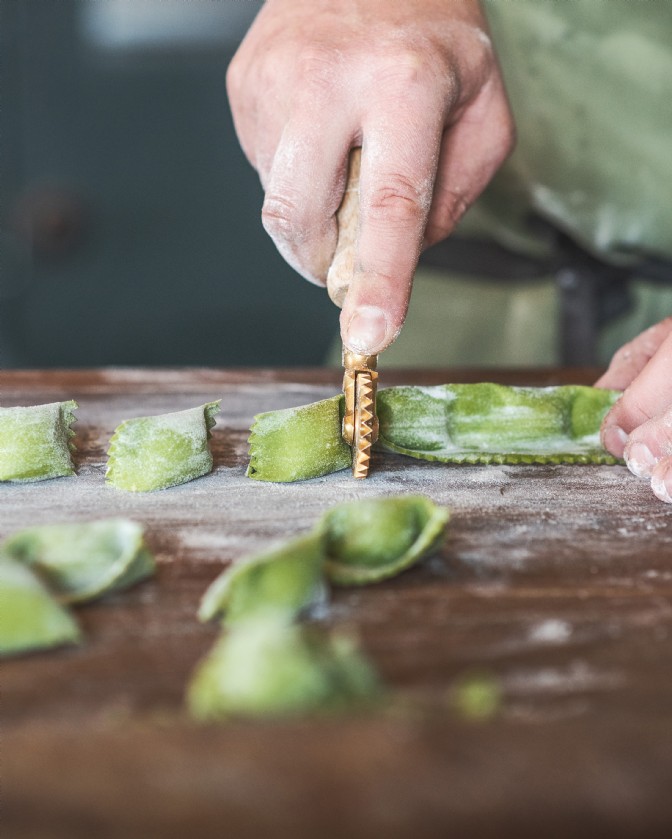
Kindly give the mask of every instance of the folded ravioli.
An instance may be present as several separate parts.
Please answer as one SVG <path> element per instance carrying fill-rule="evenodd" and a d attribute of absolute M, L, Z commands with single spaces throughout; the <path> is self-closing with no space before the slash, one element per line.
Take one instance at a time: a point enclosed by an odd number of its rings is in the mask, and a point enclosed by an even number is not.
<path fill-rule="evenodd" d="M 108 452 L 107 482 L 119 489 L 130 491 L 149 491 L 162 489 L 188 482 L 209 473 L 214 463 L 208 444 L 221 401 L 215 401 L 196 408 L 161 415 L 137 418 L 124 421 L 117 428 L 111 440 Z"/>
<path fill-rule="evenodd" d="M 66 401 L 26 407 L 0 407 L 0 481 L 25 482 L 38 481 L 58 477 L 75 475 L 71 454 L 75 447 L 71 441 L 74 436 L 71 426 L 74 422 L 77 403 L 73 401 Z"/>
<path fill-rule="evenodd" d="M 80 641 L 80 631 L 72 616 L 53 599 L 42 583 L 31 569 L 8 557 L 0 556 L 0 655 L 7 656 L 39 649 L 49 648 Z"/>
<path fill-rule="evenodd" d="M 361 653 L 357 644 L 351 636 L 335 632 L 327 633 L 316 628 L 287 623 L 284 614 L 278 615 L 271 611 L 239 624 L 220 636 L 214 647 L 197 668 L 188 687 L 187 701 L 190 714 L 199 721 L 224 721 L 233 717 L 283 717 L 314 712 L 333 712 L 375 700 L 381 693 L 381 686 L 375 671 Z"/>
<path fill-rule="evenodd" d="M 152 575 L 155 569 L 154 558 L 144 544 L 142 525 L 127 519 L 108 519 L 82 523 L 67 523 L 39 526 L 23 530 L 8 538 L 0 547 L 0 553 L 34 568 L 54 596 L 63 603 L 85 602 L 113 591 L 121 590 Z"/>
<path fill-rule="evenodd" d="M 325 573 L 331 582 L 342 585 L 363 585 L 391 577 L 410 567 L 426 556 L 438 550 L 445 536 L 445 528 L 450 516 L 448 509 L 434 504 L 428 497 L 419 495 L 374 498 L 342 503 L 327 511 L 318 526 L 324 537 Z"/>
<path fill-rule="evenodd" d="M 224 614 L 226 624 L 233 624 L 243 619 L 247 620 L 256 613 L 271 609 L 284 612 L 290 617 L 294 617 L 312 609 L 326 601 L 327 593 L 323 578 L 323 541 L 320 533 L 314 532 L 306 536 L 300 537 L 270 551 L 248 557 L 229 566 L 213 582 L 206 591 L 201 601 L 198 617 L 203 622 Z"/>

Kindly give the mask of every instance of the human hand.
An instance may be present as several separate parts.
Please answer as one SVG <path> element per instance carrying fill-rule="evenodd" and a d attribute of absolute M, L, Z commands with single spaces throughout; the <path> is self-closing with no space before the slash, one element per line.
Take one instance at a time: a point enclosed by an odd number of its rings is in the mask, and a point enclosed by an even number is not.
<path fill-rule="evenodd" d="M 604 419 L 601 433 L 603 445 L 616 457 L 624 457 L 628 467 L 636 476 L 650 480 L 652 490 L 659 499 L 672 504 L 672 317 L 669 317 L 641 334 L 616 352 L 606 373 L 596 382 L 596 386 L 624 390 L 623 395 Z"/>
<path fill-rule="evenodd" d="M 359 353 L 374 354 L 388 346 L 398 334 L 405 318 L 414 271 L 422 248 L 446 238 L 512 149 L 515 131 L 479 0 L 267 0 L 229 67 L 227 87 L 237 133 L 246 156 L 258 172 L 266 194 L 261 219 L 283 257 L 305 278 L 324 286 L 337 241 L 336 213 L 343 197 L 349 149 L 361 146 L 360 215 L 355 270 L 341 315 L 343 343 Z"/>

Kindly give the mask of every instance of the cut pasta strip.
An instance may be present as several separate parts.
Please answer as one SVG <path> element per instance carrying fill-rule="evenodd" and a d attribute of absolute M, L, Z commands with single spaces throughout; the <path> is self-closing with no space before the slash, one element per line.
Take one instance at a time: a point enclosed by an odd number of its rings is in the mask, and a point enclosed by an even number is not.
<path fill-rule="evenodd" d="M 155 416 L 137 418 L 124 421 L 117 428 L 111 440 L 108 452 L 107 482 L 118 489 L 129 491 L 148 491 L 164 489 L 188 482 L 209 473 L 212 469 L 213 462 L 208 443 L 221 401 L 215 401 L 196 408 Z"/>
<path fill-rule="evenodd" d="M 75 401 L 65 401 L 27 407 L 0 407 L 0 481 L 25 482 L 39 481 L 57 477 L 71 476 L 75 474 L 71 453 L 75 449 L 72 439 L 75 435 L 70 426 L 76 421 L 74 410 L 78 407 Z"/>

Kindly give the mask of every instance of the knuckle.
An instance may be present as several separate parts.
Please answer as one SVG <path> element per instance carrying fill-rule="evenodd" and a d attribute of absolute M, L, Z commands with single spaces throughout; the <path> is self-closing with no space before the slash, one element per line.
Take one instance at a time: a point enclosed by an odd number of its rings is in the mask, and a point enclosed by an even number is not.
<path fill-rule="evenodd" d="M 427 70 L 428 66 L 427 58 L 422 53 L 415 49 L 409 47 L 405 47 L 387 58 L 385 68 L 390 77 L 402 84 L 411 84 L 418 81 L 424 74 Z"/>
<path fill-rule="evenodd" d="M 266 231 L 272 238 L 295 242 L 301 240 L 301 231 L 303 227 L 304 215 L 298 203 L 285 196 L 278 194 L 267 194 L 262 208 L 262 223 Z"/>
<path fill-rule="evenodd" d="M 423 219 L 425 211 L 423 206 L 424 202 L 419 190 L 410 180 L 398 175 L 391 178 L 386 179 L 386 183 L 373 191 L 368 202 L 368 215 L 373 220 L 381 220 L 386 223 L 397 222 L 401 224 L 416 224 Z"/>
<path fill-rule="evenodd" d="M 636 353 L 632 342 L 628 342 L 619 348 L 614 354 L 611 361 L 611 365 L 624 365 L 632 362 Z"/>
<path fill-rule="evenodd" d="M 411 46 L 404 47 L 385 51 L 379 59 L 376 75 L 377 80 L 393 84 L 402 89 L 406 89 L 423 81 L 434 72 L 432 63 L 428 52 Z"/>
<path fill-rule="evenodd" d="M 640 334 L 630 343 L 648 360 L 653 356 L 671 331 L 672 325 L 672 318 L 666 318 L 666 319 L 654 325 Z"/>
<path fill-rule="evenodd" d="M 643 423 L 636 428 L 630 433 L 626 451 L 626 455 L 635 443 L 645 443 L 653 454 L 657 456 L 669 456 L 672 452 L 672 428 L 667 413 Z"/>
<path fill-rule="evenodd" d="M 628 425 L 632 428 L 638 427 L 652 418 L 655 412 L 648 408 L 646 404 L 639 395 L 635 394 L 628 388 L 624 392 L 622 397 L 618 404 L 621 416 L 627 420 Z"/>
<path fill-rule="evenodd" d="M 433 242 L 437 242 L 447 237 L 455 228 L 471 204 L 466 196 L 456 191 L 445 191 L 432 214 L 431 226 L 428 226 L 428 236 Z"/>
<path fill-rule="evenodd" d="M 331 90 L 335 83 L 335 76 L 334 69 L 339 60 L 336 50 L 330 46 L 318 43 L 314 43 L 304 46 L 297 57 L 297 68 L 299 77 L 314 90 L 319 91 Z"/>
<path fill-rule="evenodd" d="M 446 206 L 446 218 L 451 231 L 460 221 L 470 206 L 470 203 L 466 196 L 460 193 L 452 193 L 453 200 Z"/>

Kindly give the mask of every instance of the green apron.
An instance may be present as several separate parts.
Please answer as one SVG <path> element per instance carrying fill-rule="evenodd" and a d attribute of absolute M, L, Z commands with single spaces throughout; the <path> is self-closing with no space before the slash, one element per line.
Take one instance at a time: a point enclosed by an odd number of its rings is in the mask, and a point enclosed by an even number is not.
<path fill-rule="evenodd" d="M 672 262 L 672 2 L 668 0 L 484 0 L 494 42 L 499 55 L 518 131 L 517 149 L 460 225 L 461 235 L 485 235 L 516 252 L 549 257 L 549 243 L 529 223 L 531 214 L 546 220 L 601 259 L 621 265 L 634 264 L 647 255 Z M 533 282 L 487 281 L 472 277 L 450 276 L 422 267 L 418 270 L 408 320 L 398 340 L 383 356 L 386 366 L 497 365 L 541 365 L 557 363 L 557 295 L 552 277 Z M 639 281 L 632 284 L 634 304 L 630 311 L 601 330 L 599 347 L 600 361 L 606 364 L 614 350 L 645 328 L 672 313 L 672 288 Z"/>

